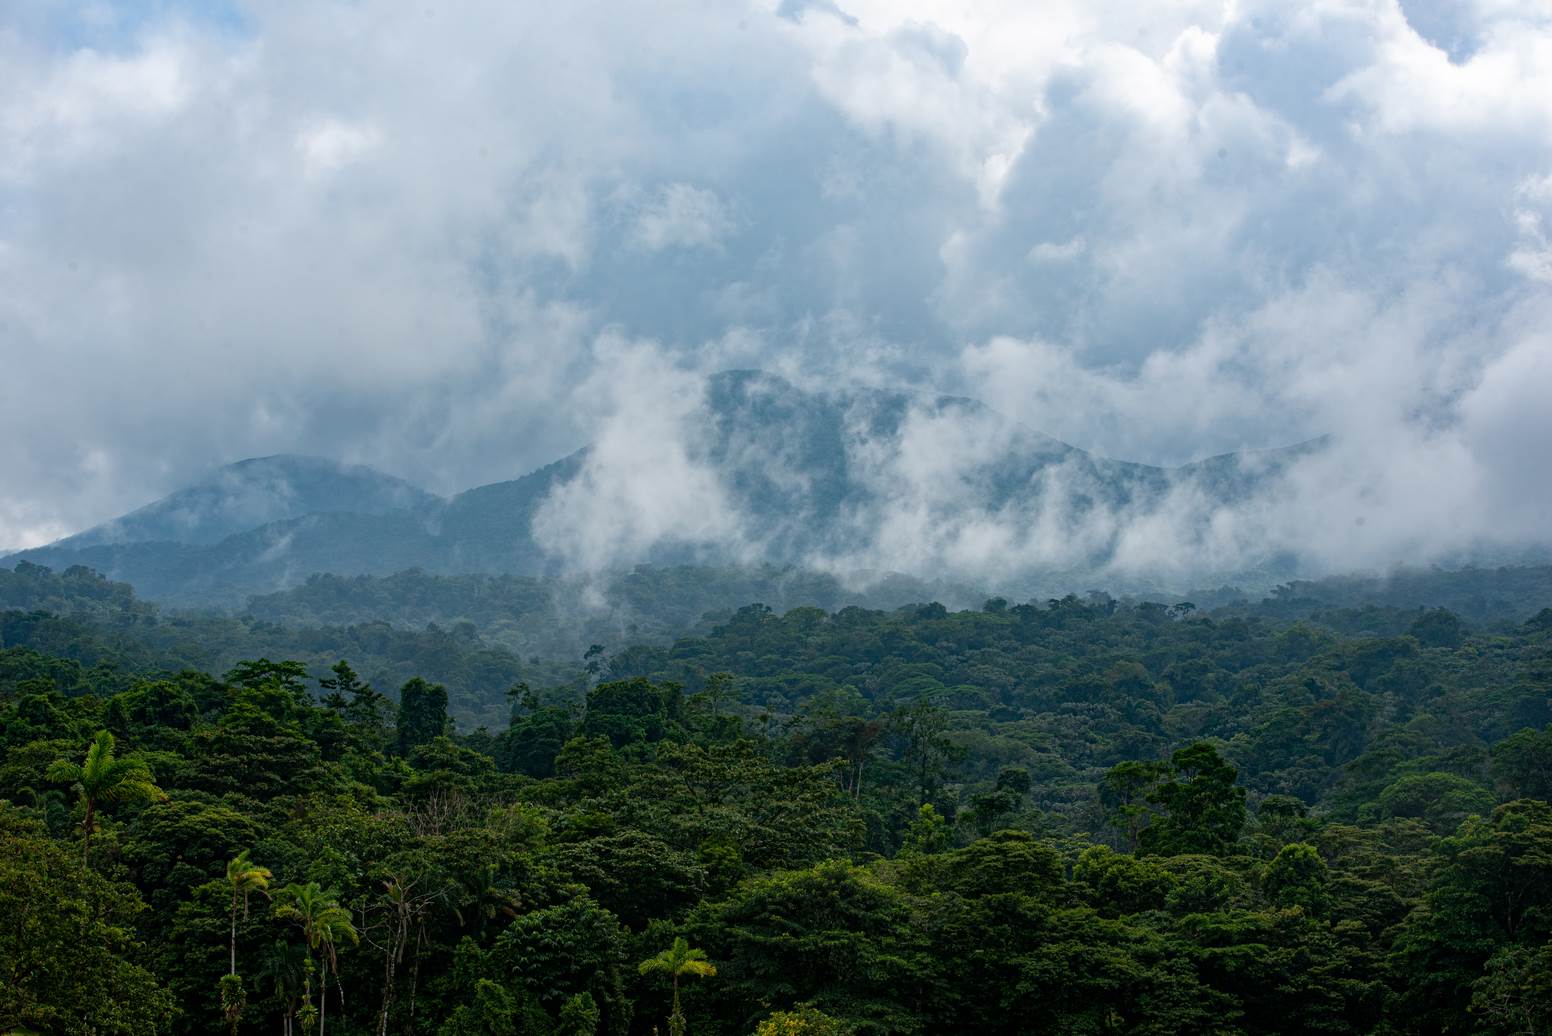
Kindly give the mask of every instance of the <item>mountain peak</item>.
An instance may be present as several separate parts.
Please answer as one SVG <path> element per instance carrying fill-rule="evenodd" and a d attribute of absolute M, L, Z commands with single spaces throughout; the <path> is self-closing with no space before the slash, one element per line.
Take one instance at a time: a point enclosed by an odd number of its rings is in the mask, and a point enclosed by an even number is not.
<path fill-rule="evenodd" d="M 417 510 L 436 503 L 438 498 L 406 481 L 362 465 L 347 464 L 312 455 L 278 454 L 228 463 L 190 485 L 123 516 L 58 542 L 53 546 L 77 549 L 99 545 L 145 542 L 171 542 L 198 545 L 213 544 L 229 536 L 272 522 L 329 512 L 380 514 L 401 510 Z"/>

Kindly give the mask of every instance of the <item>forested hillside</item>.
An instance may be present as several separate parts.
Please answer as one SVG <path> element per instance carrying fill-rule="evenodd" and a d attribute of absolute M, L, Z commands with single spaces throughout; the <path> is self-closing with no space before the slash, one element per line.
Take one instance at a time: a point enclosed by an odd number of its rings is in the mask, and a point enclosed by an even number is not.
<path fill-rule="evenodd" d="M 891 608 L 938 590 L 950 600 L 977 599 L 973 591 L 893 577 L 858 592 L 845 589 L 834 577 L 769 566 L 742 568 L 643 567 L 586 584 L 516 576 L 436 576 L 413 569 L 387 577 L 316 575 L 291 591 L 253 598 L 241 613 L 166 611 L 138 598 L 133 588 L 79 566 L 60 572 L 23 561 L 12 570 L 0 569 L 0 646 L 21 645 L 57 652 L 92 666 L 111 661 L 125 679 L 137 672 L 187 668 L 224 671 L 243 658 L 267 657 L 298 659 L 319 671 L 346 656 L 376 685 L 393 688 L 417 674 L 452 687 L 451 711 L 466 726 L 505 722 L 505 690 L 520 680 L 538 685 L 564 679 L 586 655 L 632 643 L 667 643 L 696 629 L 707 629 L 749 600 L 767 601 L 783 609 L 801 604 L 833 608 L 856 602 Z"/>
<path fill-rule="evenodd" d="M 744 607 L 695 636 L 514 669 L 480 729 L 451 721 L 449 701 L 472 696 L 451 677 L 371 686 L 349 665 L 253 660 L 202 673 L 165 651 L 167 618 L 143 613 L 127 592 L 89 576 L 25 573 L 59 605 L 80 596 L 75 618 L 11 611 L 0 628 L 0 915 L 20 920 L 0 931 L 0 1028 L 60 1032 L 615 1033 L 1388 1033 L 1543 1032 L 1552 1021 L 1552 610 L 1487 630 L 1438 607 L 1326 607 L 1296 620 L 1244 604 L 1219 611 L 1095 596 L 955 611 L 933 603 L 895 610 Z M 221 619 L 258 635 L 305 637 L 303 631 Z"/>

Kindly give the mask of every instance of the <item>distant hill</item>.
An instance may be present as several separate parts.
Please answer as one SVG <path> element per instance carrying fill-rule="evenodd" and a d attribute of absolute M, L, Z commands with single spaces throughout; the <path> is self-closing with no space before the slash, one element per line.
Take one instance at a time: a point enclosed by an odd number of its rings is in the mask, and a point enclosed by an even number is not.
<path fill-rule="evenodd" d="M 919 534 L 947 536 L 933 549 L 956 550 L 955 535 L 973 539 L 988 522 L 1029 535 L 1045 526 L 1084 531 L 1040 572 L 1009 572 L 1006 589 L 1076 588 L 1110 556 L 1121 524 L 1112 516 L 1145 514 L 1161 506 L 1173 490 L 1188 482 L 1206 506 L 1234 504 L 1320 444 L 1218 457 L 1175 470 L 1102 458 L 1011 421 L 974 400 L 865 389 L 828 393 L 807 391 L 763 371 L 730 371 L 709 379 L 686 446 L 696 464 L 711 472 L 739 522 L 738 544 L 662 537 L 633 556 L 610 557 L 613 566 L 748 563 L 912 571 L 912 558 L 901 556 Z M 60 570 L 79 564 L 132 584 L 147 598 L 175 603 L 239 606 L 250 596 L 295 587 L 315 573 L 383 576 L 414 567 L 428 572 L 545 576 L 568 572 L 567 559 L 535 536 L 534 518 L 551 494 L 586 473 L 594 454 L 589 447 L 517 479 L 478 487 L 445 500 L 378 471 L 314 458 L 283 456 L 242 461 L 112 522 L 0 562 L 30 561 Z M 1265 586 L 1298 573 L 1275 565 L 1254 575 Z"/>
<path fill-rule="evenodd" d="M 437 497 L 404 481 L 364 466 L 348 465 L 317 457 L 279 455 L 236 462 L 223 467 L 195 483 L 135 511 L 52 544 L 48 549 L 78 551 L 96 547 L 158 542 L 212 546 L 230 537 L 273 523 L 324 513 L 382 515 L 398 512 L 425 514 L 443 502 Z"/>

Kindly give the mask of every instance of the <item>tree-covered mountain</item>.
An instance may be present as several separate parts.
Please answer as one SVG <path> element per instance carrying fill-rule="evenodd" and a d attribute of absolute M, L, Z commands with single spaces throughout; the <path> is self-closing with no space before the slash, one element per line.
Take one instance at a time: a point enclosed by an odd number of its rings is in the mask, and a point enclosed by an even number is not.
<path fill-rule="evenodd" d="M 235 462 L 168 496 L 139 509 L 51 545 L 54 549 L 76 551 L 98 546 L 147 543 L 171 543 L 206 546 L 269 524 L 325 513 L 380 515 L 398 512 L 421 514 L 433 512 L 441 500 L 405 481 L 361 465 L 348 465 L 317 457 L 278 455 Z"/>
<path fill-rule="evenodd" d="M 690 462 L 708 473 L 727 516 L 717 536 L 697 536 L 674 529 L 602 559 L 607 565 L 746 562 L 871 569 L 912 567 L 895 539 L 909 540 L 911 528 L 976 528 L 993 520 L 1023 535 L 1052 530 L 1063 546 L 1040 566 L 1008 573 L 1022 587 L 1080 583 L 1110 557 L 1129 517 L 1151 514 L 1185 486 L 1210 507 L 1231 505 L 1319 445 L 1220 457 L 1174 470 L 1099 458 L 1008 420 L 972 400 L 860 389 L 824 393 L 806 391 L 767 373 L 734 370 L 708 379 L 701 404 L 685 423 L 683 448 Z M 565 537 L 615 503 L 606 499 L 556 521 L 560 529 L 536 529 L 535 518 L 558 489 L 588 485 L 602 459 L 587 448 L 520 478 L 475 488 L 444 500 L 371 470 L 290 456 L 243 462 L 122 518 L 56 543 L 10 556 L 62 569 L 81 564 L 134 585 L 149 598 L 172 602 L 240 604 L 247 596 L 294 586 L 313 573 L 385 575 L 412 567 L 434 572 L 537 576 L 575 569 Z M 1293 571 L 1274 566 L 1249 576 L 1266 586 Z"/>

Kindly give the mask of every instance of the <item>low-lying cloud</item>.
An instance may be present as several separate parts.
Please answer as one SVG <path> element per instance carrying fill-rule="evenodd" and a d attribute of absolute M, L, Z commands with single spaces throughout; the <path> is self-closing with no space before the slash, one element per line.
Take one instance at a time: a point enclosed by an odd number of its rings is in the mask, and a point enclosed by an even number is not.
<path fill-rule="evenodd" d="M 1535 0 L 1181 3 L 707 3 L 681 7 L 478 4 L 459 13 L 382 0 L 242 6 L 39 5 L 0 24 L 0 57 L 10 80 L 0 111 L 0 547 L 36 544 L 124 511 L 231 459 L 286 450 L 370 463 L 442 492 L 517 474 L 594 442 L 581 478 L 546 503 L 534 532 L 572 566 L 595 568 L 666 543 L 709 543 L 755 558 L 774 536 L 706 466 L 699 378 L 724 367 L 766 367 L 809 387 L 900 385 L 977 397 L 1016 422 L 1108 457 L 1167 464 L 1332 435 L 1265 491 L 1225 509 L 1184 482 L 1144 509 L 1094 508 L 1067 522 L 1086 473 L 1052 467 L 1038 508 L 966 506 L 965 482 L 1011 431 L 923 409 L 895 443 L 861 442 L 851 463 L 874 493 L 842 547 L 812 557 L 834 568 L 996 573 L 1011 565 L 1058 568 L 1099 548 L 1116 574 L 1223 571 L 1287 550 L 1325 569 L 1498 555 L 1548 544 L 1552 323 L 1552 12 Z M 783 443 L 741 443 L 770 453 L 772 477 L 803 480 Z"/>

